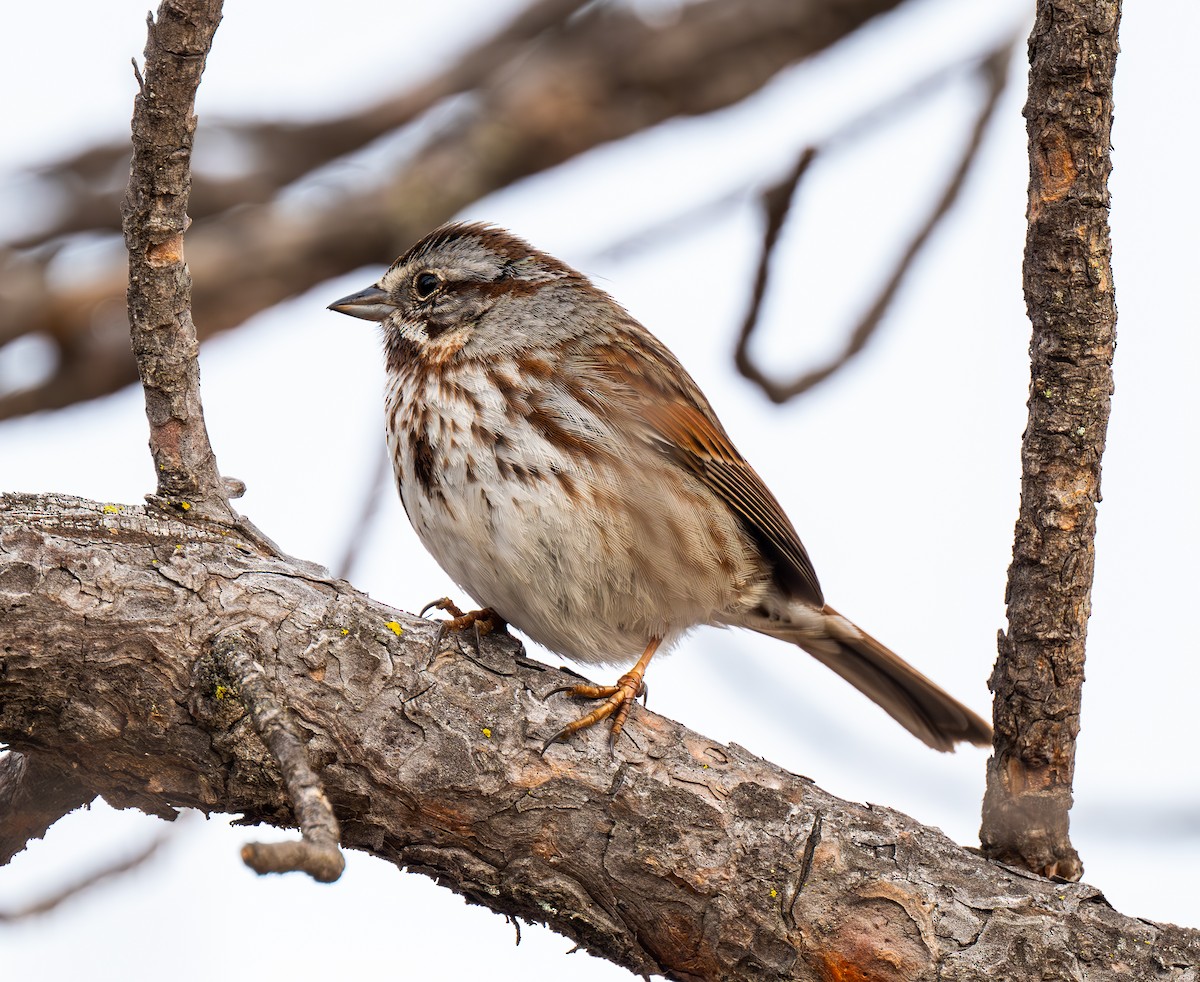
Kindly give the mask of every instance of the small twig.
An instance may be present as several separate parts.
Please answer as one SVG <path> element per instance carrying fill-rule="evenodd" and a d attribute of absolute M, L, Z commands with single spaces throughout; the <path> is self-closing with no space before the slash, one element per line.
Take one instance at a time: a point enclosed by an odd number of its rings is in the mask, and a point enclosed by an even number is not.
<path fill-rule="evenodd" d="M 213 646 L 214 656 L 221 670 L 235 686 L 257 732 L 279 764 L 290 801 L 302 835 L 302 840 L 276 843 L 247 843 L 242 850 L 242 860 L 258 874 L 304 871 L 320 882 L 332 882 L 340 877 L 346 863 L 339 849 L 340 829 L 319 778 L 309 765 L 305 746 L 267 680 L 264 669 L 253 657 L 254 643 L 240 631 L 230 631 L 220 637 Z"/>
<path fill-rule="evenodd" d="M 758 325 L 761 305 L 769 280 L 771 261 L 779 233 L 787 216 L 796 188 L 820 148 L 810 147 L 805 150 L 791 173 L 762 196 L 767 219 L 752 298 L 735 348 L 735 364 L 742 375 L 758 385 L 773 402 L 783 403 L 807 391 L 832 375 L 863 349 L 878 328 L 919 253 L 956 202 L 981 146 L 983 137 L 1006 85 L 1008 67 L 1014 41 L 1008 40 L 977 63 L 977 69 L 989 85 L 963 153 L 940 198 L 926 220 L 914 235 L 873 302 L 852 331 L 842 351 L 823 365 L 803 373 L 790 382 L 782 383 L 772 380 L 750 357 L 749 344 Z M 842 128 L 825 142 L 824 146 L 856 136 L 881 114 L 877 108 L 866 115 Z M 919 83 L 903 95 L 906 101 L 926 94 L 935 81 L 943 81 L 947 73 L 943 71 Z"/>
<path fill-rule="evenodd" d="M 136 80 L 138 84 L 139 92 L 143 97 L 146 95 L 146 85 L 138 64 L 136 58 L 131 58 L 131 63 Z"/>
<path fill-rule="evenodd" d="M 134 150 L 127 193 L 122 209 L 123 230 L 129 256 L 128 305 L 132 343 L 145 394 L 151 449 L 158 477 L 157 494 L 148 500 L 162 507 L 225 523 L 234 519 L 207 435 L 200 398 L 196 332 L 191 313 L 191 277 L 183 255 L 183 236 L 190 222 L 186 213 L 191 181 L 190 160 L 196 121 L 193 114 L 195 95 L 221 14 L 221 0 L 180 0 L 161 3 L 157 21 L 149 16 L 144 78 L 140 76 L 132 123 Z"/>

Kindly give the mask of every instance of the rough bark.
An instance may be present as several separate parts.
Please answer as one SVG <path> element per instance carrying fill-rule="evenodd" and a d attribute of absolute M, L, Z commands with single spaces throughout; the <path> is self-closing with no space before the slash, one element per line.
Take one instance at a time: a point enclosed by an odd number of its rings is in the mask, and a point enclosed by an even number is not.
<path fill-rule="evenodd" d="M 1029 44 L 1031 71 L 1027 106 L 1030 177 L 1024 288 L 1032 326 L 1029 416 L 1022 447 L 1021 504 L 1007 589 L 1008 629 L 999 636 L 999 656 L 990 684 L 994 694 L 995 753 L 989 762 L 981 838 L 986 854 L 1049 875 L 1078 880 L 1083 868 L 1069 837 L 1069 819 L 1094 565 L 1094 542 L 1102 456 L 1109 416 L 1116 320 L 1108 220 L 1112 97 L 1120 6 L 1118 0 L 1040 0 Z"/>
<path fill-rule="evenodd" d="M 512 639 L 487 637 L 478 656 L 468 647 L 429 658 L 433 626 L 380 605 L 311 565 L 262 554 L 231 530 L 182 523 L 132 506 L 103 505 L 63 497 L 0 495 L 0 740 L 75 774 L 83 785 L 114 803 L 170 817 L 179 806 L 242 813 L 250 820 L 293 825 L 282 777 L 212 655 L 216 641 L 233 628 L 256 640 L 266 676 L 286 698 L 341 824 L 343 844 L 428 875 L 468 898 L 505 914 L 543 922 L 632 971 L 676 979 L 933 980 L 996 978 L 1073 980 L 1189 978 L 1200 961 L 1200 934 L 1119 915 L 1089 886 L 1057 883 L 986 861 L 893 810 L 844 802 L 736 746 L 723 746 L 639 707 L 612 760 L 601 732 L 537 753 L 542 741 L 572 710 L 564 701 L 537 696 L 565 680 L 563 674 L 525 659 Z"/>
<path fill-rule="evenodd" d="M 902 0 L 703 0 L 682 6 L 672 20 L 647 21 L 635 11 L 609 4 L 595 4 L 550 33 L 534 33 L 539 20 L 501 36 L 502 45 L 479 59 L 485 71 L 469 65 L 379 108 L 377 121 L 350 128 L 321 164 L 433 109 L 445 113 L 432 138 L 413 137 L 413 150 L 392 175 L 327 187 L 303 210 L 292 199 L 278 206 L 271 194 L 249 195 L 219 213 L 197 194 L 196 215 L 204 214 L 188 235 L 188 258 L 195 281 L 193 314 L 202 341 L 318 283 L 366 265 L 388 261 L 425 233 L 486 194 L 554 166 L 603 143 L 623 138 L 680 115 L 697 115 L 725 108 L 755 93 L 783 69 L 836 43 Z M 0 249 L 0 344 L 22 335 L 41 335 L 53 341 L 61 358 L 55 372 L 39 385 L 0 396 L 0 420 L 111 393 L 137 379 L 126 341 L 123 296 L 126 274 L 123 259 L 83 282 L 52 286 L 47 249 L 30 252 Z M 326 140 L 328 123 L 289 132 L 288 142 Z M 473 87 L 449 105 L 444 96 L 468 83 Z M 266 159 L 304 159 L 287 147 Z M 273 193 L 298 175 L 278 172 Z M 247 160 L 263 157 L 252 144 L 242 147 Z"/>
<path fill-rule="evenodd" d="M 65 815 L 92 801 L 96 795 L 84 787 L 70 770 L 51 765 L 40 756 L 10 752 L 0 754 L 0 865 L 6 864 L 32 840 L 42 838 L 52 825 Z"/>
<path fill-rule="evenodd" d="M 133 156 L 127 193 L 121 212 L 129 262 L 127 300 L 133 348 L 144 391 L 159 502 L 217 521 L 233 518 L 200 410 L 199 364 L 195 354 L 198 344 L 191 309 L 191 278 L 183 247 L 191 179 L 190 162 L 196 119 L 193 113 L 195 96 L 221 15 L 221 0 L 183 4 L 161 3 L 157 21 L 149 15 L 144 72 L 132 119 Z"/>

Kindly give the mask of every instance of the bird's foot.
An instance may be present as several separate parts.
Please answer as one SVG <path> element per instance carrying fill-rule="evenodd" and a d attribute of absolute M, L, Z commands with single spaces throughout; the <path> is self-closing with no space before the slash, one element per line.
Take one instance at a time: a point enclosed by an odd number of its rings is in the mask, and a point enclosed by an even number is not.
<path fill-rule="evenodd" d="M 616 741 L 635 701 L 646 693 L 646 686 L 642 678 L 642 673 L 632 671 L 620 677 L 615 685 L 608 686 L 586 685 L 573 685 L 561 686 L 551 690 L 546 696 L 564 692 L 573 698 L 604 700 L 595 709 L 562 727 L 544 743 L 542 753 L 552 744 L 565 739 L 606 719 L 610 719 L 609 745 L 610 751 L 614 750 Z"/>
<path fill-rule="evenodd" d="M 436 656 L 446 632 L 460 633 L 470 628 L 476 656 L 480 655 L 480 639 L 490 633 L 507 634 L 507 622 L 490 607 L 464 612 L 449 597 L 443 597 L 426 604 L 418 615 L 424 617 L 429 610 L 434 609 L 445 611 L 451 615 L 450 619 L 439 621 L 432 649 L 431 659 Z"/>
<path fill-rule="evenodd" d="M 603 699 L 602 703 L 589 713 L 569 723 L 549 738 L 542 747 L 542 754 L 552 744 L 611 717 L 609 740 L 610 753 L 615 751 L 615 744 L 636 699 L 647 692 L 644 676 L 647 666 L 661 642 L 661 638 L 653 638 L 648 644 L 642 655 L 628 673 L 621 676 L 614 686 L 576 685 L 561 686 L 550 691 L 547 696 L 564 691 L 574 698 Z"/>

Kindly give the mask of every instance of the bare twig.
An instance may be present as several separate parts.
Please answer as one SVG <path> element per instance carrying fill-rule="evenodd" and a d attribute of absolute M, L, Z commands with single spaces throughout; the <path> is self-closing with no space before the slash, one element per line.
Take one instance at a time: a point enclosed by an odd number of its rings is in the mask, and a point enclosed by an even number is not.
<path fill-rule="evenodd" d="M 133 347 L 143 385 L 150 428 L 150 445 L 158 477 L 156 503 L 226 523 L 234 519 L 205 428 L 200 397 L 196 334 L 191 315 L 191 277 L 183 256 L 183 236 L 189 222 L 186 212 L 190 182 L 190 156 L 196 122 L 193 112 L 195 95 L 221 14 L 221 0 L 189 0 L 160 5 L 158 20 L 147 16 L 146 71 L 139 83 L 132 124 L 134 152 L 122 219 L 129 260 L 128 306 Z"/>
<path fill-rule="evenodd" d="M 42 838 L 51 826 L 68 813 L 91 802 L 95 796 L 67 770 L 51 765 L 44 755 L 6 751 L 0 753 L 0 865 L 6 864 L 32 840 Z"/>
<path fill-rule="evenodd" d="M 1094 563 L 1096 512 L 1113 381 L 1116 317 L 1108 220 L 1111 129 L 1120 4 L 1114 0 L 1079 0 L 1066 4 L 1039 0 L 1029 47 L 1031 69 L 1026 110 L 1031 175 L 1023 285 L 1032 326 L 1029 416 L 1023 439 L 1021 499 L 1007 589 L 1008 630 L 999 635 L 999 655 L 990 684 L 994 694 L 995 749 L 988 768 L 980 838 L 986 855 L 1048 875 L 1078 880 L 1083 866 L 1069 838 L 1069 818 Z"/>
<path fill-rule="evenodd" d="M 332 882 L 339 878 L 344 868 L 344 859 L 338 847 L 340 835 L 338 823 L 318 777 L 309 765 L 306 750 L 284 708 L 267 681 L 264 670 L 251 653 L 256 650 L 252 641 L 240 631 L 229 631 L 214 643 L 213 652 L 219 667 L 229 678 L 250 715 L 254 728 L 280 765 L 289 799 L 302 834 L 302 840 L 273 843 L 247 843 L 242 850 L 243 861 L 258 874 L 298 871 L 305 872 L 320 882 Z"/>
<path fill-rule="evenodd" d="M 824 364 L 783 383 L 773 380 L 752 359 L 749 352 L 750 342 L 759 323 L 759 313 L 769 280 L 769 271 L 775 246 L 797 186 L 820 148 L 807 148 L 790 174 L 762 196 L 767 219 L 760 258 L 750 304 L 735 349 L 735 364 L 742 375 L 758 385 L 773 402 L 783 403 L 807 391 L 832 375 L 863 349 L 878 328 L 917 257 L 935 230 L 956 202 L 977 155 L 985 132 L 1005 88 L 1013 44 L 1010 40 L 994 50 L 975 65 L 987 84 L 987 90 L 957 167 L 949 179 L 941 196 L 925 221 L 914 235 L 873 302 L 851 332 L 841 352 Z M 878 118 L 881 112 L 877 109 L 838 131 L 825 145 L 846 139 L 863 131 L 867 123 Z M 947 72 L 943 71 L 921 82 L 903 95 L 903 101 L 909 101 L 927 93 L 934 83 L 945 79 Z"/>

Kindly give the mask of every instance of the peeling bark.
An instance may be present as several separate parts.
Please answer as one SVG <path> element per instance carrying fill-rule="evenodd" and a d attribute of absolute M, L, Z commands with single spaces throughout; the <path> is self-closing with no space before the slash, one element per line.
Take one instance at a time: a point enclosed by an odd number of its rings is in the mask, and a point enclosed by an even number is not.
<path fill-rule="evenodd" d="M 546 923 L 598 955 L 637 972 L 677 979 L 1074 980 L 1186 978 L 1200 962 L 1200 934 L 1119 915 L 1092 886 L 1061 884 L 986 861 L 896 811 L 844 802 L 734 745 L 721 745 L 638 707 L 612 760 L 601 732 L 537 752 L 570 707 L 538 697 L 567 677 L 526 658 L 511 638 L 487 636 L 477 657 L 468 646 L 429 657 L 435 626 L 380 605 L 312 565 L 263 554 L 228 528 L 178 522 L 133 506 L 107 506 L 65 497 L 0 495 L 0 740 L 64 770 L 115 805 L 170 817 L 178 807 L 242 813 L 250 820 L 291 827 L 294 821 L 278 768 L 211 653 L 212 640 L 233 628 L 256 640 L 267 678 L 287 702 L 342 828 L 342 844 L 428 875 L 472 901 L 508 915 Z"/>

